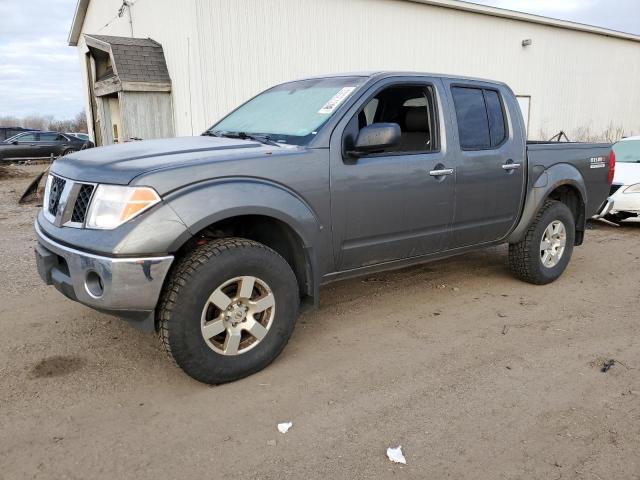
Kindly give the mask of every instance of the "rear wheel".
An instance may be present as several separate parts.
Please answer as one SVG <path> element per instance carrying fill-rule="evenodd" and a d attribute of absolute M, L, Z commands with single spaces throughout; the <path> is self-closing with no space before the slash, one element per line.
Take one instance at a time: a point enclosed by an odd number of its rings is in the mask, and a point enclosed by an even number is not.
<path fill-rule="evenodd" d="M 197 248 L 182 259 L 176 266 L 162 296 L 158 313 L 161 340 L 166 351 L 175 363 L 190 376 L 204 383 L 217 384 L 236 380 L 261 370 L 274 360 L 285 346 L 293 330 L 298 312 L 299 301 L 297 281 L 291 268 L 281 256 L 266 246 L 246 239 L 230 238 L 210 242 Z"/>
<path fill-rule="evenodd" d="M 572 252 L 575 239 L 575 221 L 572 213 L 566 205 L 557 201 L 547 200 L 529 227 L 524 238 L 521 242 L 509 245 L 509 264 L 511 272 L 518 278 L 524 281 L 535 284 L 545 284 L 553 282 L 563 273 L 569 262 Z"/>
<path fill-rule="evenodd" d="M 69 154 L 73 153 L 77 151 L 76 149 L 71 148 L 63 151 L 62 156 L 65 156 Z"/>

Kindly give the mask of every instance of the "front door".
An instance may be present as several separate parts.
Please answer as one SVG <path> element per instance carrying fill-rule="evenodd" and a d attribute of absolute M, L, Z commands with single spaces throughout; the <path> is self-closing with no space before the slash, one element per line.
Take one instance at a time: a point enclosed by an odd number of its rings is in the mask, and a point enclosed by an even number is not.
<path fill-rule="evenodd" d="M 507 104 L 500 91 L 493 86 L 487 86 L 480 83 L 450 84 L 449 89 L 453 106 L 452 123 L 457 125 L 458 142 L 454 142 L 457 156 L 456 185 L 456 202 L 450 247 L 455 248 L 486 243 L 501 239 L 507 235 L 519 217 L 524 189 L 526 172 L 524 134 L 517 104 L 510 96 L 511 104 Z"/>
<path fill-rule="evenodd" d="M 439 113 L 442 109 L 435 83 L 427 80 L 422 82 L 414 80 L 406 83 L 390 82 L 372 88 L 360 103 L 352 108 L 342 124 L 336 129 L 331 142 L 331 189 L 334 248 L 338 270 L 343 271 L 390 261 L 433 253 L 444 249 L 453 214 L 454 168 L 450 157 L 442 147 Z M 346 145 L 353 142 L 361 128 L 374 123 L 397 123 L 401 129 L 400 143 L 383 151 L 353 159 L 346 154 Z"/>
<path fill-rule="evenodd" d="M 21 135 L 14 140 L 9 151 L 7 153 L 6 158 L 35 158 L 41 156 L 39 153 L 40 151 L 38 141 L 39 134 L 35 132 L 30 132 Z"/>

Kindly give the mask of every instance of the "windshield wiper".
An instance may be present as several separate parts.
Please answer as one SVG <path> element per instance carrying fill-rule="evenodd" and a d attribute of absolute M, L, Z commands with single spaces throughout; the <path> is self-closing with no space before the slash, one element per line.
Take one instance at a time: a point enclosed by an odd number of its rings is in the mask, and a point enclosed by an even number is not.
<path fill-rule="evenodd" d="M 220 132 L 208 130 L 207 130 L 200 135 L 202 136 L 208 136 L 219 137 L 223 136 L 220 134 Z"/>
<path fill-rule="evenodd" d="M 211 136 L 231 138 L 236 138 L 244 140 L 252 140 L 257 141 L 264 144 L 281 147 L 279 143 L 272 140 L 268 135 L 250 134 L 243 132 L 212 131 L 208 130 L 202 134 Z"/>
<path fill-rule="evenodd" d="M 267 135 L 249 134 L 242 132 L 239 133 L 240 138 L 253 140 L 269 145 L 281 147 L 279 143 L 274 141 Z"/>

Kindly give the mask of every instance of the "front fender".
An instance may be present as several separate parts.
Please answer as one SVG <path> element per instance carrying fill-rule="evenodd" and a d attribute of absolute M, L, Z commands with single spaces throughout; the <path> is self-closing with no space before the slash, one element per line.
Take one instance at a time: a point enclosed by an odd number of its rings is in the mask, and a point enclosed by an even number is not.
<path fill-rule="evenodd" d="M 569 164 L 563 163 L 554 165 L 546 170 L 536 179 L 534 184 L 529 189 L 521 217 L 520 221 L 508 238 L 508 243 L 517 243 L 523 240 L 529 226 L 550 194 L 559 187 L 565 185 L 570 186 L 577 190 L 581 199 L 582 209 L 587 203 L 587 193 L 584 179 L 577 168 Z M 581 225 L 576 224 L 577 230 L 584 230 L 584 214 L 578 217 L 583 219 Z"/>
<path fill-rule="evenodd" d="M 330 239 L 326 238 L 330 231 L 325 226 L 316 212 L 299 194 L 280 184 L 262 179 L 242 177 L 211 180 L 191 185 L 165 196 L 165 201 L 170 205 L 185 224 L 192 236 L 215 223 L 229 218 L 246 215 L 260 215 L 274 218 L 288 225 L 300 238 L 316 282 L 321 272 L 327 266 L 319 265 L 319 260 L 332 258 Z M 178 250 L 181 245 L 172 245 L 172 251 Z"/>
<path fill-rule="evenodd" d="M 312 208 L 302 197 L 291 190 L 277 183 L 260 179 L 238 178 L 223 178 L 204 182 L 188 186 L 170 194 L 165 199 L 178 214 L 193 235 L 208 226 L 226 218 L 243 215 L 263 215 L 272 217 L 287 223 L 300 237 L 306 247 L 314 246 L 317 237 L 324 228 L 318 216 Z"/>

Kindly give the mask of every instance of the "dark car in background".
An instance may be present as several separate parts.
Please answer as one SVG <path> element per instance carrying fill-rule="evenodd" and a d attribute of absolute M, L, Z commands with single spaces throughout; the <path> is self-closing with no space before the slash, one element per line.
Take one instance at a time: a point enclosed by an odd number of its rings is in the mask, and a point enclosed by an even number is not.
<path fill-rule="evenodd" d="M 15 126 L 9 127 L 3 126 L 5 127 L 0 127 L 0 141 L 3 141 L 16 135 L 23 132 L 36 131 L 39 130 L 35 129 L 20 127 Z"/>
<path fill-rule="evenodd" d="M 55 132 L 28 131 L 18 134 L 0 143 L 0 160 L 25 159 L 50 157 L 53 153 L 54 156 L 63 156 L 76 151 L 94 147 L 93 142 L 81 139 L 72 135 Z"/>

